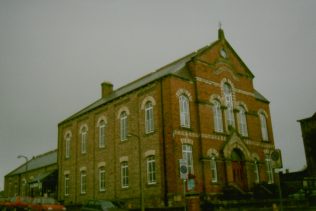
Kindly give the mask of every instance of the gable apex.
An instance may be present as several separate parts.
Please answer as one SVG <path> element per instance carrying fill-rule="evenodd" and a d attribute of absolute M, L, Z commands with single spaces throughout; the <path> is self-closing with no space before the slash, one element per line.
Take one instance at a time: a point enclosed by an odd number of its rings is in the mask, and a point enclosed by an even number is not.
<path fill-rule="evenodd" d="M 225 37 L 224 29 L 220 28 L 218 30 L 218 40 L 205 47 L 200 49 L 201 50 L 196 51 L 196 55 L 194 55 L 193 59 L 200 61 L 211 66 L 218 66 L 218 64 L 224 64 L 230 66 L 236 75 L 243 75 L 252 79 L 254 78 L 254 75 L 233 48 L 230 44 Z"/>

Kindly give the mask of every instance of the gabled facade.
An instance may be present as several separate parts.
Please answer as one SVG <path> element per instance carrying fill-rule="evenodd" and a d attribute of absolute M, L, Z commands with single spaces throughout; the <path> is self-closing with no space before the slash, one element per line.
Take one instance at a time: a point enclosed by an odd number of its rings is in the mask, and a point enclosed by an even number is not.
<path fill-rule="evenodd" d="M 274 183 L 274 175 L 271 165 L 270 155 L 274 148 L 269 102 L 253 86 L 254 76 L 225 39 L 224 32 L 220 28 L 218 41 L 116 90 L 107 82 L 102 84 L 102 97 L 94 103 L 58 124 L 59 199 L 67 203 L 80 204 L 89 199 L 115 199 L 124 201 L 129 208 L 139 207 L 142 202 L 148 207 L 184 206 L 183 182 L 180 178 L 179 159 L 186 159 L 189 173 L 185 192 L 197 202 L 210 201 L 221 197 L 225 187 L 231 186 L 243 193 L 251 192 L 256 183 Z"/>

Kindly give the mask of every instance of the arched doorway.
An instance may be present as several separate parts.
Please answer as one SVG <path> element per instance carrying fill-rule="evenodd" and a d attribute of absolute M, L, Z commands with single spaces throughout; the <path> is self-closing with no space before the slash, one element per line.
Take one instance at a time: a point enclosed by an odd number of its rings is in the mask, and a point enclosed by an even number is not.
<path fill-rule="evenodd" d="M 245 160 L 244 155 L 240 149 L 235 148 L 235 149 L 232 150 L 231 155 L 232 167 L 233 179 L 233 183 L 240 187 L 241 189 L 246 190 L 247 188 L 247 178 L 245 164 Z"/>

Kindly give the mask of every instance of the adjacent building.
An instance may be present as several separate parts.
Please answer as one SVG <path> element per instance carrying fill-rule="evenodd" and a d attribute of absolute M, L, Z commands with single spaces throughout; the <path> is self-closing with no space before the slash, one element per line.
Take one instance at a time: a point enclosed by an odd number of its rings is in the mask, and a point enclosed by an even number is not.
<path fill-rule="evenodd" d="M 57 158 L 57 150 L 53 150 L 40 155 L 34 157 L 29 160 L 26 156 L 20 155 L 19 158 L 25 158 L 26 162 L 5 176 L 4 189 L 6 197 L 17 196 L 41 196 L 45 195 L 53 197 L 57 197 L 57 179 L 58 175 Z"/>
<path fill-rule="evenodd" d="M 316 177 L 316 114 L 315 112 L 312 116 L 304 119 L 298 120 L 299 124 L 300 123 L 303 141 L 305 152 L 307 164 L 307 172 L 308 176 L 312 177 Z"/>
<path fill-rule="evenodd" d="M 314 113 L 311 117 L 299 120 L 297 121 L 300 123 L 303 141 L 304 146 L 307 165 L 305 177 L 303 179 L 303 185 L 304 189 L 311 190 L 316 190 L 316 113 Z"/>
<path fill-rule="evenodd" d="M 123 200 L 129 208 L 138 208 L 142 203 L 146 207 L 171 207 L 184 206 L 184 192 L 193 205 L 220 199 L 228 186 L 242 193 L 250 194 L 256 184 L 264 183 L 273 184 L 276 178 L 272 166 L 271 154 L 275 149 L 272 128 L 269 101 L 255 89 L 253 84 L 254 76 L 225 38 L 223 30 L 219 29 L 218 38 L 215 42 L 115 90 L 109 81 L 101 84 L 101 98 L 64 120 L 58 124 L 58 198 L 66 204 L 81 204 L 90 199 Z M 185 185 L 180 177 L 179 162 L 185 160 L 188 173 Z"/>

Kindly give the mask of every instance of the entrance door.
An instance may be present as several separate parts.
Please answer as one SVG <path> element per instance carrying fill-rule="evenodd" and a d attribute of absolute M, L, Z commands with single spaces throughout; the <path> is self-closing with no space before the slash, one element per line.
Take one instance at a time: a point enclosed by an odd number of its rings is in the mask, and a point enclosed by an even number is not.
<path fill-rule="evenodd" d="M 245 169 L 245 164 L 242 152 L 240 150 L 236 149 L 234 149 L 232 153 L 232 164 L 233 178 L 233 182 L 238 186 L 244 190 L 247 188 L 247 179 Z"/>

